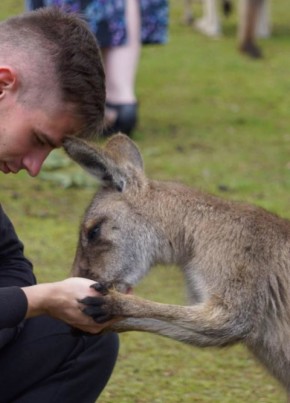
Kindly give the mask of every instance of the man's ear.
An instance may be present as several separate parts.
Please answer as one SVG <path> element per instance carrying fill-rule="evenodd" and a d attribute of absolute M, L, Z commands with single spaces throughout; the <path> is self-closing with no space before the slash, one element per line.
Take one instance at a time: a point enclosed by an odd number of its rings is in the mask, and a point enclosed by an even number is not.
<path fill-rule="evenodd" d="M 2 99 L 5 95 L 7 91 L 10 91 L 16 89 L 17 83 L 17 75 L 16 73 L 12 68 L 4 66 L 0 66 L 0 99 Z"/>

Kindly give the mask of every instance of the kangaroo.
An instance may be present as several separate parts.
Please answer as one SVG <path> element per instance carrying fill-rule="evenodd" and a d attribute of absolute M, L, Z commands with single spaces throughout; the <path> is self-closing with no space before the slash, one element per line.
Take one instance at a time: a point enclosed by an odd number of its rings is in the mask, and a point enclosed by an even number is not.
<path fill-rule="evenodd" d="M 81 226 L 79 240 L 71 274 L 96 280 L 97 296 L 83 299 L 84 311 L 100 323 L 114 317 L 120 319 L 109 328 L 117 332 L 132 331 L 144 331 L 164 336 L 196 346 L 225 346 L 240 342 L 244 344 L 284 387 L 289 395 L 290 385 L 290 222 L 259 207 L 226 200 L 210 195 L 175 182 L 151 180 L 146 177 L 141 155 L 135 143 L 125 135 L 117 134 L 108 140 L 104 148 L 95 147 L 76 138 L 67 138 L 64 143 L 65 150 L 71 158 L 96 177 L 101 184 L 85 213 Z M 129 292 L 155 264 L 173 264 L 181 268 L 188 291 L 189 305 L 181 306 L 153 302 L 133 295 Z"/>

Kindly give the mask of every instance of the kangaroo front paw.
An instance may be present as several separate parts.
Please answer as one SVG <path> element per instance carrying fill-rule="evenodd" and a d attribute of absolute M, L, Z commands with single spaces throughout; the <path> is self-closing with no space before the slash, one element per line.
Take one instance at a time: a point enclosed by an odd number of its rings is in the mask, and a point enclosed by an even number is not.
<path fill-rule="evenodd" d="M 106 296 L 101 296 L 97 297 L 87 297 L 79 301 L 80 302 L 85 305 L 84 309 L 81 311 L 87 315 L 91 317 L 98 323 L 103 323 L 113 318 L 114 316 L 110 310 L 106 300 Z"/>
<path fill-rule="evenodd" d="M 111 285 L 108 283 L 103 283 L 97 282 L 93 284 L 89 287 L 93 288 L 99 293 L 105 296 L 106 295 L 109 293 L 109 288 L 111 288 Z"/>
<path fill-rule="evenodd" d="M 128 297 L 111 289 L 108 289 L 108 285 L 104 285 L 100 283 L 96 283 L 91 286 L 99 293 L 95 296 L 88 296 L 78 301 L 84 305 L 83 312 L 88 315 L 92 317 L 97 323 L 103 323 L 111 319 L 123 317 L 125 312 L 125 306 L 124 304 Z"/>

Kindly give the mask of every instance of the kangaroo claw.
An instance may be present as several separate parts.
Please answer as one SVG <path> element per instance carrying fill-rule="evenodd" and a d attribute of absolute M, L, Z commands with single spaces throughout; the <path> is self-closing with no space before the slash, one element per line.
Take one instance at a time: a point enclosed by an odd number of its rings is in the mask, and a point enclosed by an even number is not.
<path fill-rule="evenodd" d="M 105 283 L 101 283 L 97 282 L 93 284 L 89 287 L 96 289 L 95 290 L 104 296 L 108 294 L 109 292 L 109 285 Z"/>

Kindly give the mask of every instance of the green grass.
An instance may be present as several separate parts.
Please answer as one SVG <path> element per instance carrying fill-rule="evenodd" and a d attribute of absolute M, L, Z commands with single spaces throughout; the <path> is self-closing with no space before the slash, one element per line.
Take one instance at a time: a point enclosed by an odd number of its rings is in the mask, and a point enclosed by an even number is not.
<path fill-rule="evenodd" d="M 170 39 L 166 46 L 149 46 L 143 49 L 137 81 L 137 90 L 140 107 L 140 122 L 135 138 L 143 154 L 147 172 L 152 178 L 175 179 L 227 198 L 246 201 L 260 205 L 285 217 L 290 217 L 290 143 L 289 100 L 290 78 L 289 72 L 290 4 L 285 0 L 273 3 L 273 34 L 270 39 L 260 41 L 265 57 L 262 61 L 251 61 L 236 51 L 236 16 L 223 20 L 224 36 L 218 40 L 211 40 L 200 35 L 182 24 L 182 1 L 171 0 Z M 221 350 L 192 348 L 157 336 L 138 333 L 130 333 L 121 335 L 121 349 L 117 365 L 109 384 L 99 399 L 100 403 L 187 403 L 191 402 L 254 403 L 276 403 L 284 401 L 284 393 L 279 386 L 241 346 Z M 80 189 L 65 189 L 56 183 L 30 178 L 25 173 L 15 176 L 0 176 L 3 204 L 13 220 L 21 238 L 25 241 L 27 255 L 32 259 L 39 282 L 58 280 L 67 276 L 73 259 L 79 224 L 83 211 L 94 191 L 91 187 Z M 184 287 L 179 271 L 172 267 L 157 267 L 136 290 L 137 294 L 154 300 L 182 304 Z M 1 0 L 0 18 L 22 11 L 22 0 Z"/>

